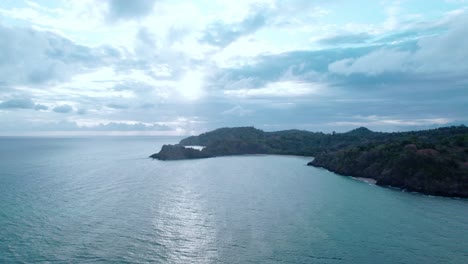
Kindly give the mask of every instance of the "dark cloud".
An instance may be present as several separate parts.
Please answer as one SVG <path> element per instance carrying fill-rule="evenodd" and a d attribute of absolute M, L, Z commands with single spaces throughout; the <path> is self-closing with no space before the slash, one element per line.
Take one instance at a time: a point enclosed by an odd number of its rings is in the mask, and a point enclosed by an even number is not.
<path fill-rule="evenodd" d="M 347 34 L 335 35 L 323 38 L 317 41 L 319 44 L 326 45 L 336 45 L 355 44 L 364 43 L 369 40 L 371 39 L 371 35 L 370 35 L 366 33 L 349 33 Z"/>
<path fill-rule="evenodd" d="M 110 21 L 114 21 L 122 19 L 137 19 L 149 15 L 153 11 L 156 0 L 108 0 L 108 18 Z"/>
<path fill-rule="evenodd" d="M 304 129 L 316 130 L 333 129 L 337 131 L 347 130 L 363 124 L 377 130 L 402 130 L 427 126 L 442 126 L 454 120 L 467 120 L 463 113 L 468 112 L 466 86 L 468 82 L 466 74 L 466 49 L 462 49 L 468 34 L 461 34 L 466 28 L 454 28 L 445 34 L 430 38 L 397 43 L 382 44 L 356 48 L 327 49 L 316 51 L 298 51 L 255 57 L 252 62 L 242 67 L 217 69 L 210 77 L 210 88 L 214 91 L 252 89 L 262 88 L 279 81 L 290 80 L 300 80 L 306 82 L 317 82 L 325 84 L 325 88 L 318 93 L 309 94 L 290 100 L 283 98 L 242 98 L 237 101 L 226 100 L 226 104 L 235 102 L 242 106 L 229 109 L 220 107 L 195 114 L 214 121 L 213 128 L 217 126 L 254 124 L 259 127 L 272 130 L 294 127 Z M 346 59 L 353 63 L 370 54 L 375 54 L 367 62 L 366 69 L 353 68 L 354 72 L 346 74 L 336 72 L 329 66 L 337 61 L 342 61 L 347 68 Z M 407 55 L 413 57 L 411 69 L 400 69 L 406 65 L 398 63 Z M 251 111 L 251 115 L 244 114 L 244 109 Z M 451 34 L 453 29 L 459 35 Z M 454 65 L 447 65 L 446 60 L 450 62 Z M 435 56 L 440 61 L 436 64 Z M 312 116 L 314 121 L 310 122 Z"/>
<path fill-rule="evenodd" d="M 204 34 L 200 41 L 206 43 L 210 44 L 215 46 L 224 47 L 228 45 L 244 35 L 248 35 L 255 32 L 266 24 L 268 15 L 256 9 L 252 12 L 240 22 L 235 24 L 227 24 L 219 21 L 209 25 L 205 30 Z"/>
<path fill-rule="evenodd" d="M 73 108 L 69 105 L 65 105 L 67 104 L 63 105 L 62 105 L 54 107 L 52 110 L 57 113 L 69 113 L 73 111 Z"/>
<path fill-rule="evenodd" d="M 286 1 L 280 0 L 275 0 L 261 3 L 254 3 L 250 5 L 250 9 L 247 15 L 240 21 L 236 23 L 225 23 L 218 21 L 210 24 L 206 27 L 201 41 L 215 46 L 224 47 L 241 37 L 247 35 L 254 33 L 263 27 L 268 26 L 277 28 L 286 26 L 287 27 L 302 26 L 305 24 L 315 22 L 320 15 L 324 10 L 319 6 L 322 2 L 325 3 L 328 1 L 318 0 L 313 1 L 307 0 L 290 0 Z"/>
<path fill-rule="evenodd" d="M 77 114 L 82 115 L 88 114 L 87 113 L 87 109 L 83 108 L 81 108 L 77 110 Z"/>
<path fill-rule="evenodd" d="M 31 99 L 27 98 L 22 98 L 18 99 L 12 99 L 4 101 L 0 103 L 0 108 L 3 109 L 33 109 L 35 108 L 35 104 L 34 103 Z"/>
<path fill-rule="evenodd" d="M 370 89 L 375 90 L 383 90 L 388 89 L 388 85 L 404 87 L 422 87 L 429 84 L 445 87 L 449 86 L 460 89 L 456 83 L 467 84 L 467 78 L 468 62 L 462 58 L 468 57 L 467 49 L 462 48 L 467 43 L 466 27 L 458 26 L 444 34 L 434 37 L 397 43 L 382 44 L 353 48 L 333 48 L 316 51 L 296 51 L 270 55 L 259 56 L 253 59 L 254 63 L 235 68 L 224 68 L 214 72 L 210 77 L 212 89 L 239 89 L 264 87 L 268 83 L 286 79 L 298 79 L 302 81 L 323 82 L 333 85 L 343 87 L 361 93 Z"/>
<path fill-rule="evenodd" d="M 35 110 L 39 111 L 44 110 L 48 110 L 48 107 L 44 105 L 38 104 L 36 104 L 34 108 Z"/>
<path fill-rule="evenodd" d="M 44 105 L 39 104 L 35 104 L 30 98 L 16 98 L 12 99 L 6 100 L 0 103 L 0 109 L 8 109 L 12 110 L 17 109 L 33 109 L 37 111 L 44 110 L 48 110 L 48 107 Z"/>
<path fill-rule="evenodd" d="M 366 54 L 378 48 L 378 46 L 374 47 L 351 48 L 345 49 L 328 49 L 317 51 L 299 51 L 287 52 L 279 54 L 260 56 L 252 60 L 256 62 L 241 67 L 233 68 L 223 68 L 212 74 L 210 77 L 213 89 L 224 89 L 241 88 L 263 87 L 266 83 L 276 81 L 283 78 L 297 78 L 306 81 L 323 81 L 328 75 L 328 65 L 336 61 L 349 57 L 358 57 Z"/>
<path fill-rule="evenodd" d="M 218 47 L 225 47 L 243 36 L 249 35 L 254 33 L 263 27 L 268 26 L 281 27 L 286 26 L 288 27 L 301 26 L 305 23 L 310 23 L 316 20 L 317 11 L 319 11 L 317 4 L 323 1 L 293 0 L 287 1 L 277 0 L 269 3 L 265 3 L 261 4 L 257 3 L 250 6 L 250 11 L 244 19 L 237 23 L 226 23 L 218 21 L 210 24 L 206 27 L 200 41 Z"/>
<path fill-rule="evenodd" d="M 106 105 L 108 108 L 117 109 L 128 109 L 129 107 L 128 105 L 115 103 L 110 103 Z"/>
<path fill-rule="evenodd" d="M 115 91 L 130 91 L 136 94 L 136 95 L 145 96 L 152 92 L 153 91 L 157 90 L 157 88 L 144 82 L 136 81 L 125 81 L 117 83 L 114 87 L 110 88 Z"/>

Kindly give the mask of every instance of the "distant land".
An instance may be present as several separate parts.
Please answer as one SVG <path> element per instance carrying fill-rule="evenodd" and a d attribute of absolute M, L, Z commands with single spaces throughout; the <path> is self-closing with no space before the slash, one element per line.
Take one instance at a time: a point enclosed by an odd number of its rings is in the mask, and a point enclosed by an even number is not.
<path fill-rule="evenodd" d="M 468 128 L 462 125 L 435 129 L 419 131 L 386 133 L 380 132 L 375 132 L 363 127 L 358 128 L 345 133 L 335 133 L 329 134 L 297 130 L 289 130 L 273 132 L 267 132 L 251 127 L 222 128 L 209 132 L 183 139 L 177 145 L 164 145 L 159 153 L 154 154 L 149 157 L 161 160 L 173 160 L 206 158 L 222 156 L 249 154 L 272 154 L 309 156 L 315 158 L 307 165 L 321 167 L 341 175 L 374 179 L 377 185 L 395 187 L 409 191 L 413 191 L 431 195 L 468 198 Z M 196 149 L 185 146 L 204 146 L 204 149 Z"/>

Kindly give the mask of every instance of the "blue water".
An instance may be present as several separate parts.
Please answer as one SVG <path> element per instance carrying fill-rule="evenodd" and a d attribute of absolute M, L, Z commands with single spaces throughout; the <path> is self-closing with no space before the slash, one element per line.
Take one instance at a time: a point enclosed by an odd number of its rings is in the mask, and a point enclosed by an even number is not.
<path fill-rule="evenodd" d="M 468 263 L 468 200 L 424 196 L 374 186 L 305 165 L 311 158 L 284 156 L 242 156 L 183 161 L 163 162 L 146 158 L 163 144 L 177 142 L 179 138 L 136 137 L 93 138 L 0 138 L 0 262 L 132 263 L 151 262 L 166 263 Z"/>

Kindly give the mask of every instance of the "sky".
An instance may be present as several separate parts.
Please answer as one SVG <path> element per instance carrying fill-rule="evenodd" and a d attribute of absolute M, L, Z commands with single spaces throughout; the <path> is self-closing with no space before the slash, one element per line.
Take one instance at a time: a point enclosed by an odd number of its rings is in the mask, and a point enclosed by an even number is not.
<path fill-rule="evenodd" d="M 341 133 L 363 125 L 375 131 L 407 131 L 468 123 L 468 0 L 208 0 L 191 1 L 169 0 L 49 0 L 39 1 L 1 0 L 0 5 L 0 135 L 183 135 L 196 134 L 221 127 L 252 126 L 268 131 L 292 129 Z"/>

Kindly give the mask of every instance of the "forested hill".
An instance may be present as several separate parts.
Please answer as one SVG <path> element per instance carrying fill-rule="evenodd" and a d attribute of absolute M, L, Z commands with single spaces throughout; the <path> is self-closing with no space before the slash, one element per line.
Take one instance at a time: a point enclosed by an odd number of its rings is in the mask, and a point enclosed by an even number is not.
<path fill-rule="evenodd" d="M 319 132 L 313 132 L 298 130 L 289 130 L 273 132 L 267 132 L 251 127 L 239 127 L 237 128 L 222 128 L 196 136 L 189 137 L 181 141 L 180 145 L 184 146 L 195 145 L 206 146 L 204 152 L 213 156 L 217 156 L 241 154 L 279 154 L 309 156 L 313 156 L 324 151 L 331 150 L 340 149 L 350 144 L 364 143 L 381 138 L 384 134 L 373 132 L 365 128 L 359 128 L 346 133 L 340 133 L 332 135 Z"/>
<path fill-rule="evenodd" d="M 468 197 L 468 128 L 464 126 L 457 126 L 420 131 L 389 133 L 373 132 L 366 128 L 361 127 L 345 133 L 326 134 L 322 133 L 297 130 L 289 130 L 274 132 L 266 132 L 252 127 L 222 128 L 196 136 L 188 137 L 176 145 L 164 145 L 160 152 L 150 157 L 165 160 L 204 158 L 220 156 L 246 154 L 277 154 L 311 156 L 316 158 L 307 165 L 325 168 L 342 175 L 373 178 L 380 185 L 387 185 L 434 195 Z M 206 146 L 202 151 L 183 147 L 192 145 Z"/>

